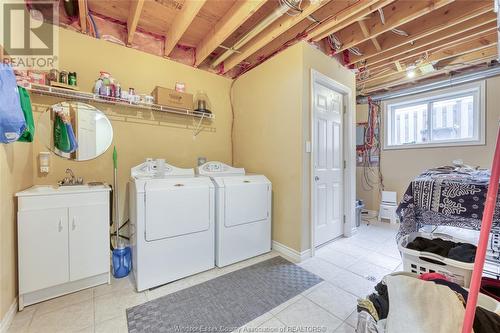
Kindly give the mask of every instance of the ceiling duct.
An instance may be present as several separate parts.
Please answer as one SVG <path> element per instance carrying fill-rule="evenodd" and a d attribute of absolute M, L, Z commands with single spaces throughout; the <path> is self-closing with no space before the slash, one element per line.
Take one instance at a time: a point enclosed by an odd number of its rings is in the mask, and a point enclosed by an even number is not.
<path fill-rule="evenodd" d="M 496 76 L 500 76 L 500 65 L 496 65 L 482 70 L 475 70 L 471 72 L 453 76 L 446 79 L 441 79 L 434 82 L 423 84 L 415 87 L 403 89 L 391 92 L 383 93 L 370 96 L 373 100 L 387 100 L 426 92 L 438 89 L 450 87 L 475 81 L 482 80 Z M 357 104 L 366 104 L 368 99 L 365 97 L 361 97 L 357 99 Z"/>

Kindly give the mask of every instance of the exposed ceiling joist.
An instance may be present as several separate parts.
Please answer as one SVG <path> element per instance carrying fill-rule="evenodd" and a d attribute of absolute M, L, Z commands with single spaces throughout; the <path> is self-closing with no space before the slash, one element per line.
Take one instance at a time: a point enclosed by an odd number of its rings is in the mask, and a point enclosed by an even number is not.
<path fill-rule="evenodd" d="M 127 45 L 131 45 L 133 40 L 134 36 L 142 10 L 144 4 L 144 0 L 134 0 L 130 2 L 130 11 L 129 16 L 127 22 Z"/>
<path fill-rule="evenodd" d="M 483 49 L 497 44 L 497 36 L 496 32 L 491 33 L 468 40 L 446 48 L 444 48 L 431 54 L 425 59 L 425 63 L 435 63 L 450 58 L 452 58 Z M 397 69 L 386 68 L 378 74 L 365 80 L 359 81 L 358 85 L 364 85 L 369 84 L 370 86 L 379 85 L 389 81 L 401 74 Z"/>
<path fill-rule="evenodd" d="M 258 10 L 261 6 L 265 4 L 267 0 L 242 0 L 236 2 L 217 24 L 210 29 L 205 37 L 197 47 L 196 67 L 198 66 L 218 47 L 233 33 L 237 30 L 237 28 Z"/>
<path fill-rule="evenodd" d="M 371 64 L 367 67 L 372 71 L 372 70 L 386 66 L 388 64 L 397 60 L 402 61 L 424 53 L 429 52 L 445 47 L 452 46 L 465 40 L 476 37 L 495 30 L 496 28 L 496 20 L 489 21 L 482 18 L 485 23 L 479 26 L 471 26 L 471 29 L 456 31 L 449 31 L 448 38 L 443 38 L 433 42 L 422 45 L 417 45 L 409 47 L 394 49 L 390 52 L 383 53 L 376 57 L 371 58 L 377 61 L 375 64 Z M 452 27 L 452 29 L 456 29 L 456 27 Z M 440 36 L 443 32 L 439 32 Z"/>
<path fill-rule="evenodd" d="M 318 41 L 329 35 L 341 30 L 346 27 L 358 21 L 360 17 L 364 17 L 377 10 L 394 2 L 396 0 L 379 0 L 371 1 L 361 0 L 356 3 L 345 10 L 333 16 L 324 22 L 323 22 L 309 34 L 310 38 L 314 41 Z"/>
<path fill-rule="evenodd" d="M 482 24 L 482 15 L 490 12 L 490 16 L 483 17 L 488 20 L 496 17 L 492 13 L 493 6 L 491 1 L 457 1 L 428 14 L 411 22 L 404 26 L 403 30 L 408 33 L 409 37 L 401 36 L 393 34 L 380 36 L 384 38 L 378 39 L 384 52 L 388 52 L 395 48 L 403 49 L 415 45 L 421 46 L 427 43 L 432 43 L 436 41 L 440 38 L 447 38 L 450 31 L 460 32 L 462 25 L 465 30 Z M 369 59 L 368 63 L 374 63 L 373 57 L 383 57 L 371 43 L 365 42 L 360 48 L 363 54 L 362 56 L 351 55 L 349 64 L 352 64 Z M 443 31 L 439 36 L 435 33 Z"/>
<path fill-rule="evenodd" d="M 241 52 L 233 55 L 228 60 L 224 62 L 224 72 L 226 72 L 233 68 L 250 56 L 271 42 L 285 32 L 290 29 L 328 3 L 329 0 L 321 2 L 319 5 L 308 3 L 301 13 L 295 16 L 288 16 L 286 15 L 274 22 L 268 27 L 248 43 L 240 50 Z"/>
<path fill-rule="evenodd" d="M 417 74 L 416 77 L 411 79 L 406 76 L 406 73 L 400 73 L 399 77 L 394 77 L 392 81 L 388 81 L 375 85 L 365 87 L 361 90 L 363 95 L 368 95 L 381 90 L 387 90 L 394 87 L 404 85 L 402 84 L 414 83 L 420 80 L 446 74 L 453 70 L 458 70 L 483 63 L 485 63 L 497 58 L 498 55 L 496 46 L 491 46 L 484 49 L 471 52 L 457 57 L 451 58 L 446 60 L 445 68 L 440 69 L 434 72 L 426 74 Z"/>
<path fill-rule="evenodd" d="M 474 61 L 479 61 L 487 59 L 492 59 L 496 57 L 498 53 L 497 47 L 495 45 L 482 49 L 478 50 L 468 53 L 455 57 L 442 60 L 437 63 L 437 67 L 440 68 L 467 63 Z"/>
<path fill-rule="evenodd" d="M 164 52 L 164 56 L 168 57 L 177 44 L 180 39 L 203 6 L 207 0 L 197 0 L 195 1 L 186 1 L 178 15 L 174 19 L 166 36 L 165 47 Z"/>
<path fill-rule="evenodd" d="M 378 15 L 373 15 L 365 22 L 370 32 L 370 37 L 377 37 L 383 33 L 391 30 L 453 2 L 455 0 L 432 0 L 412 1 L 400 0 L 392 4 L 383 8 L 384 12 L 385 22 L 384 24 Z M 357 24 L 338 32 L 337 36 L 343 44 L 342 48 L 338 52 L 351 48 L 369 39 L 365 37 Z"/>
<path fill-rule="evenodd" d="M 359 20 L 358 23 L 361 29 L 363 34 L 366 38 L 370 38 L 371 41 L 374 46 L 379 52 L 382 51 L 382 48 L 379 43 L 376 37 L 371 38 L 370 35 L 370 33 L 364 21 L 365 20 Z"/>
<path fill-rule="evenodd" d="M 78 0 L 79 16 L 79 18 L 80 28 L 83 33 L 86 33 L 87 31 L 87 1 L 85 0 Z"/>

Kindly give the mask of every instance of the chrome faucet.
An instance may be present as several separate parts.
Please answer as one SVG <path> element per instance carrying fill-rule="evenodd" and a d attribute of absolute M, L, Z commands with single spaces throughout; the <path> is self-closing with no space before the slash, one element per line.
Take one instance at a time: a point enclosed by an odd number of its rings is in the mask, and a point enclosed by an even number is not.
<path fill-rule="evenodd" d="M 63 186 L 82 185 L 83 183 L 83 179 L 84 178 L 80 177 L 77 178 L 72 170 L 73 169 L 67 168 L 65 173 L 70 175 L 71 177 L 72 178 L 66 177 L 60 181 L 58 183 L 59 186 Z"/>

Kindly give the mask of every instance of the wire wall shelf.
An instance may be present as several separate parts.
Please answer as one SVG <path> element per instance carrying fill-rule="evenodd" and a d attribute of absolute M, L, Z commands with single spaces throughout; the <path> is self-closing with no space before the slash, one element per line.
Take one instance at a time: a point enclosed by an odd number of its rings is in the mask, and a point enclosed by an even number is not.
<path fill-rule="evenodd" d="M 62 98 L 84 102 L 93 102 L 112 105 L 152 111 L 162 112 L 179 115 L 196 117 L 204 119 L 215 119 L 215 115 L 207 113 L 194 111 L 188 109 L 178 108 L 155 104 L 139 103 L 133 103 L 127 100 L 109 97 L 107 98 L 91 93 L 71 90 L 43 85 L 32 84 L 26 89 L 33 94 Z"/>

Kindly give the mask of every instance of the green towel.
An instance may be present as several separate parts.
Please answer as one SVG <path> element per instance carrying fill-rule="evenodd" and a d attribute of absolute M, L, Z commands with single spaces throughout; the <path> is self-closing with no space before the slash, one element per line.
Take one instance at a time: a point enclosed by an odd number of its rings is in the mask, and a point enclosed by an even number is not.
<path fill-rule="evenodd" d="M 20 98 L 20 102 L 21 106 L 24 116 L 26 124 L 26 129 L 18 140 L 18 141 L 23 142 L 33 142 L 35 133 L 35 127 L 34 123 L 32 110 L 30 98 L 29 94 L 26 89 L 22 87 L 18 87 Z"/>
<path fill-rule="evenodd" d="M 66 125 L 59 115 L 55 113 L 54 130 L 54 146 L 58 149 L 63 152 L 70 152 L 71 150 L 71 146 L 67 130 Z"/>

